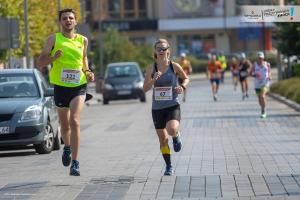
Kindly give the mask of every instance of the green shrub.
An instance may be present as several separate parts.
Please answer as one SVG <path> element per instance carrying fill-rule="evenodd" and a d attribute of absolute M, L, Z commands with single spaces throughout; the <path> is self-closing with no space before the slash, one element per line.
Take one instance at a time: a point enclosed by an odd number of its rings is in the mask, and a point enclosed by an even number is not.
<path fill-rule="evenodd" d="M 287 79 L 285 80 L 279 81 L 271 85 L 271 92 L 276 93 L 289 99 L 294 101 L 298 103 L 300 103 L 300 78 L 296 77 L 294 78 Z"/>
<path fill-rule="evenodd" d="M 295 64 L 293 67 L 293 75 L 299 77 L 300 77 L 300 64 Z"/>

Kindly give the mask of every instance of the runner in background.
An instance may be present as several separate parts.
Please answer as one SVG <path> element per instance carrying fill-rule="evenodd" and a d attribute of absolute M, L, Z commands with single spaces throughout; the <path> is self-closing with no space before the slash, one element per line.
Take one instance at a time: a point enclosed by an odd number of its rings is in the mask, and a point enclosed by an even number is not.
<path fill-rule="evenodd" d="M 222 71 L 222 67 L 220 62 L 216 60 L 216 55 L 211 55 L 211 58 L 208 64 L 207 71 L 207 75 L 209 80 L 210 80 L 212 91 L 214 101 L 217 101 L 217 95 L 218 93 L 221 76 Z"/>
<path fill-rule="evenodd" d="M 247 59 L 246 60 L 246 55 L 247 54 L 243 53 L 241 55 L 241 60 L 239 64 L 239 77 L 242 93 L 242 99 L 245 100 L 245 98 L 249 98 L 248 91 L 248 77 L 250 73 L 250 70 L 252 66 L 251 62 Z"/>
<path fill-rule="evenodd" d="M 180 55 L 180 59 L 179 63 L 180 65 L 183 69 L 186 74 L 186 75 L 190 75 L 192 72 L 192 67 L 190 61 L 186 58 L 186 54 L 185 53 L 181 53 Z M 183 102 L 187 101 L 186 100 L 186 96 L 187 90 L 184 90 L 183 97 Z M 179 76 L 178 80 L 180 85 L 184 82 L 183 81 Z"/>
<path fill-rule="evenodd" d="M 255 78 L 254 82 L 255 86 L 255 90 L 258 97 L 259 104 L 261 108 L 261 118 L 265 118 L 267 117 L 266 110 L 266 105 L 267 103 L 266 98 L 266 94 L 269 90 L 269 88 L 271 77 L 271 72 L 270 63 L 266 62 L 264 59 L 264 53 L 262 52 L 258 52 L 257 55 L 257 62 L 255 62 L 251 70 L 251 73 Z"/>

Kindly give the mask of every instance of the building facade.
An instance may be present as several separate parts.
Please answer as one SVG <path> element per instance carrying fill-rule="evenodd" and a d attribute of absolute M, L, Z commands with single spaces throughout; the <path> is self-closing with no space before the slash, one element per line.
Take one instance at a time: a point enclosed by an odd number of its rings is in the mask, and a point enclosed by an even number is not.
<path fill-rule="evenodd" d="M 273 25 L 269 23 L 257 24 L 241 23 L 239 16 L 239 5 L 276 5 L 280 4 L 282 0 L 90 0 L 86 2 L 89 15 L 88 20 L 93 30 L 96 32 L 105 34 L 105 30 L 110 27 L 118 29 L 122 34 L 126 34 L 130 40 L 136 43 L 146 43 L 153 44 L 156 39 L 161 37 L 168 39 L 171 44 L 173 55 L 177 55 L 182 52 L 200 57 L 205 54 L 215 51 L 222 51 L 225 53 L 242 52 L 250 52 L 259 50 L 272 51 L 272 31 Z"/>

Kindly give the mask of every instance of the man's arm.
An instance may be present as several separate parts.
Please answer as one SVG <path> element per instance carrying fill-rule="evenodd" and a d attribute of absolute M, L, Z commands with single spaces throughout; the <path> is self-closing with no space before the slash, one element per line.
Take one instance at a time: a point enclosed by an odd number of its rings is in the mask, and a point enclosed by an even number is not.
<path fill-rule="evenodd" d="M 38 59 L 37 64 L 38 68 L 41 69 L 46 66 L 53 62 L 55 60 L 62 55 L 62 51 L 58 50 L 53 57 L 49 54 L 51 54 L 51 51 L 55 43 L 55 35 L 50 35 L 52 36 L 49 36 L 43 49 Z"/>
<path fill-rule="evenodd" d="M 85 74 L 87 77 L 89 81 L 94 81 L 94 76 L 93 72 L 89 69 L 88 62 L 87 54 L 88 40 L 85 36 L 84 38 L 84 43 L 83 58 L 83 69 L 82 69 Z"/>

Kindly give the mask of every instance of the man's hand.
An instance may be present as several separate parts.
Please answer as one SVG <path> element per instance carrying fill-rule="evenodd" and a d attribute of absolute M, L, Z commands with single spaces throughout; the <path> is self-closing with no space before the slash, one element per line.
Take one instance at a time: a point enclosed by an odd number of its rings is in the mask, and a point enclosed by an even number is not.
<path fill-rule="evenodd" d="M 86 73 L 85 73 L 87 78 L 88 78 L 89 83 L 90 82 L 93 82 L 94 80 L 94 73 L 90 71 L 86 71 Z"/>
<path fill-rule="evenodd" d="M 61 50 L 57 50 L 54 55 L 53 57 L 54 59 L 55 60 L 60 57 L 62 56 L 63 52 Z"/>

